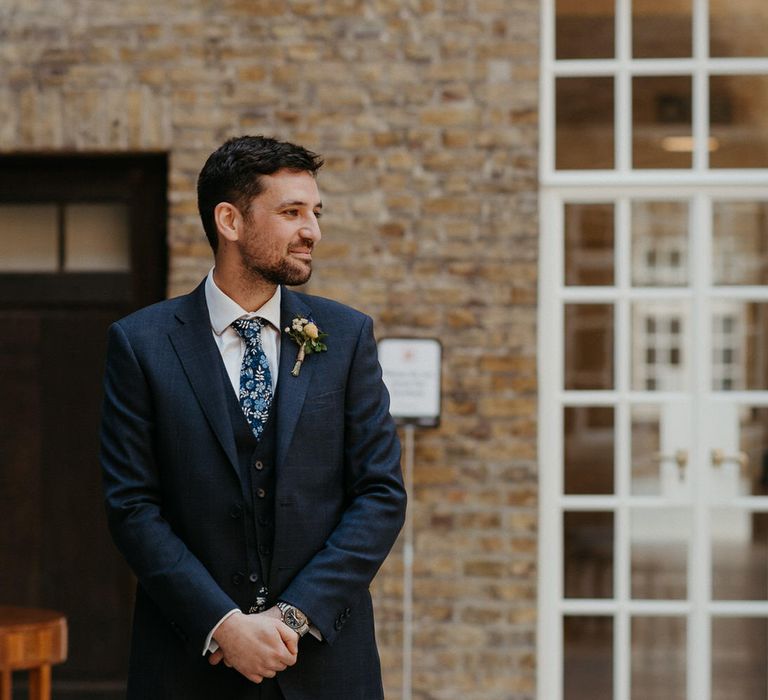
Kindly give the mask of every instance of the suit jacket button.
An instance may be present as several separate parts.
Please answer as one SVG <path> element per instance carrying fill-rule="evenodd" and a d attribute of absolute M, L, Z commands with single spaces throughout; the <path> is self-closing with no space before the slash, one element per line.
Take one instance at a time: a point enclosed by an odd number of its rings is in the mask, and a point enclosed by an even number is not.
<path fill-rule="evenodd" d="M 232 519 L 239 519 L 242 514 L 242 507 L 238 504 L 234 504 L 230 510 L 230 515 Z"/>
<path fill-rule="evenodd" d="M 240 572 L 238 572 L 232 575 L 232 582 L 235 586 L 239 586 L 242 584 L 244 576 L 245 575 Z"/>
<path fill-rule="evenodd" d="M 272 550 L 271 549 L 268 545 L 262 544 L 263 545 L 259 545 L 259 552 L 264 556 L 268 556 L 270 555 Z"/>
<path fill-rule="evenodd" d="M 256 572 L 252 572 L 249 576 L 249 582 L 254 583 L 258 582 L 259 578 L 258 574 Z"/>
<path fill-rule="evenodd" d="M 334 624 L 334 628 L 336 631 L 340 631 L 342 627 L 343 624 L 341 620 L 339 619 L 337 619 Z"/>

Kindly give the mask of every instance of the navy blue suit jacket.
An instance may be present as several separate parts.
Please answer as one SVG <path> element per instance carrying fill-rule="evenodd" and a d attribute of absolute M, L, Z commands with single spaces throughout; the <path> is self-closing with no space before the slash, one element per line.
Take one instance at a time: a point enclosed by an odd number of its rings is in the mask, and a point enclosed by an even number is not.
<path fill-rule="evenodd" d="M 244 476 L 240 474 L 227 400 L 221 357 L 213 339 L 203 284 L 190 294 L 153 305 L 117 322 L 110 327 L 101 440 L 101 456 L 108 518 L 113 537 L 138 579 L 129 676 L 129 698 L 256 698 L 256 686 L 222 664 L 212 668 L 201 656 L 207 634 L 228 610 L 247 607 L 253 598 L 247 582 L 247 531 L 251 504 Z M 291 375 L 298 346 L 283 332 L 276 402 L 277 433 L 274 547 L 269 582 L 272 603 L 281 598 L 304 610 L 322 634 L 322 643 L 307 635 L 300 642 L 298 663 L 277 676 L 285 699 L 372 700 L 382 697 L 379 661 L 375 643 L 369 585 L 391 548 L 404 521 L 405 497 L 399 461 L 400 449 L 378 363 L 371 319 L 339 303 L 282 289 L 281 328 L 297 317 L 311 318 L 327 335 L 328 351 L 307 356 L 298 378 Z"/>

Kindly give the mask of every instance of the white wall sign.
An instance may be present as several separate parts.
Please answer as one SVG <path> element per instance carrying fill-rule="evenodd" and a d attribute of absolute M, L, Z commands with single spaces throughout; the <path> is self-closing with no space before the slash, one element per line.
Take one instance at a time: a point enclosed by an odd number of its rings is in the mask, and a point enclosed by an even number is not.
<path fill-rule="evenodd" d="M 422 426 L 437 426 L 440 418 L 441 388 L 441 343 L 435 339 L 397 338 L 387 338 L 379 341 L 379 359 L 382 367 L 384 381 L 390 394 L 392 415 L 399 423 L 411 423 Z"/>

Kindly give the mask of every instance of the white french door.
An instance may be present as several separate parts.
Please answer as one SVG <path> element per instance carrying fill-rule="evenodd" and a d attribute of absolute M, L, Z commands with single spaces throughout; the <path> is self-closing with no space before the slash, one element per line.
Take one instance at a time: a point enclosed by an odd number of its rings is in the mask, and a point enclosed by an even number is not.
<path fill-rule="evenodd" d="M 768 192 L 762 188 L 636 188 L 630 197 L 621 188 L 577 189 L 544 194 L 540 331 L 541 393 L 541 511 L 539 697 L 548 700 L 709 700 L 765 698 L 768 694 L 768 359 Z"/>

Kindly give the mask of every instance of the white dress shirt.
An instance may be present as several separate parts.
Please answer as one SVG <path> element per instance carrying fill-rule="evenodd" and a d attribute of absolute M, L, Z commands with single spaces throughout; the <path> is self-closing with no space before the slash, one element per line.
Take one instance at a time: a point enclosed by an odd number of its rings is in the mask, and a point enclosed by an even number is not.
<path fill-rule="evenodd" d="M 234 392 L 239 397 L 240 372 L 245 349 L 245 342 L 231 325 L 236 319 L 258 317 L 267 321 L 268 325 L 262 326 L 261 333 L 262 346 L 270 368 L 273 396 L 276 388 L 278 376 L 280 341 L 280 321 L 281 287 L 277 286 L 275 293 L 264 305 L 254 312 L 248 312 L 218 288 L 213 277 L 214 267 L 208 273 L 205 285 L 205 294 L 213 336 L 220 353 Z M 214 633 L 222 622 L 239 610 L 234 608 L 222 617 L 207 636 L 202 654 L 218 650 L 218 644 L 213 638 Z"/>
<path fill-rule="evenodd" d="M 209 313 L 212 332 L 234 391 L 239 396 L 240 374 L 243 356 L 245 352 L 245 343 L 231 325 L 237 319 L 258 317 L 267 321 L 268 325 L 263 326 L 261 332 L 262 346 L 270 367 L 273 395 L 276 388 L 278 376 L 280 341 L 281 286 L 278 286 L 274 294 L 264 305 L 254 312 L 248 312 L 217 287 L 213 277 L 214 269 L 210 270 L 205 285 L 205 295 Z"/>

